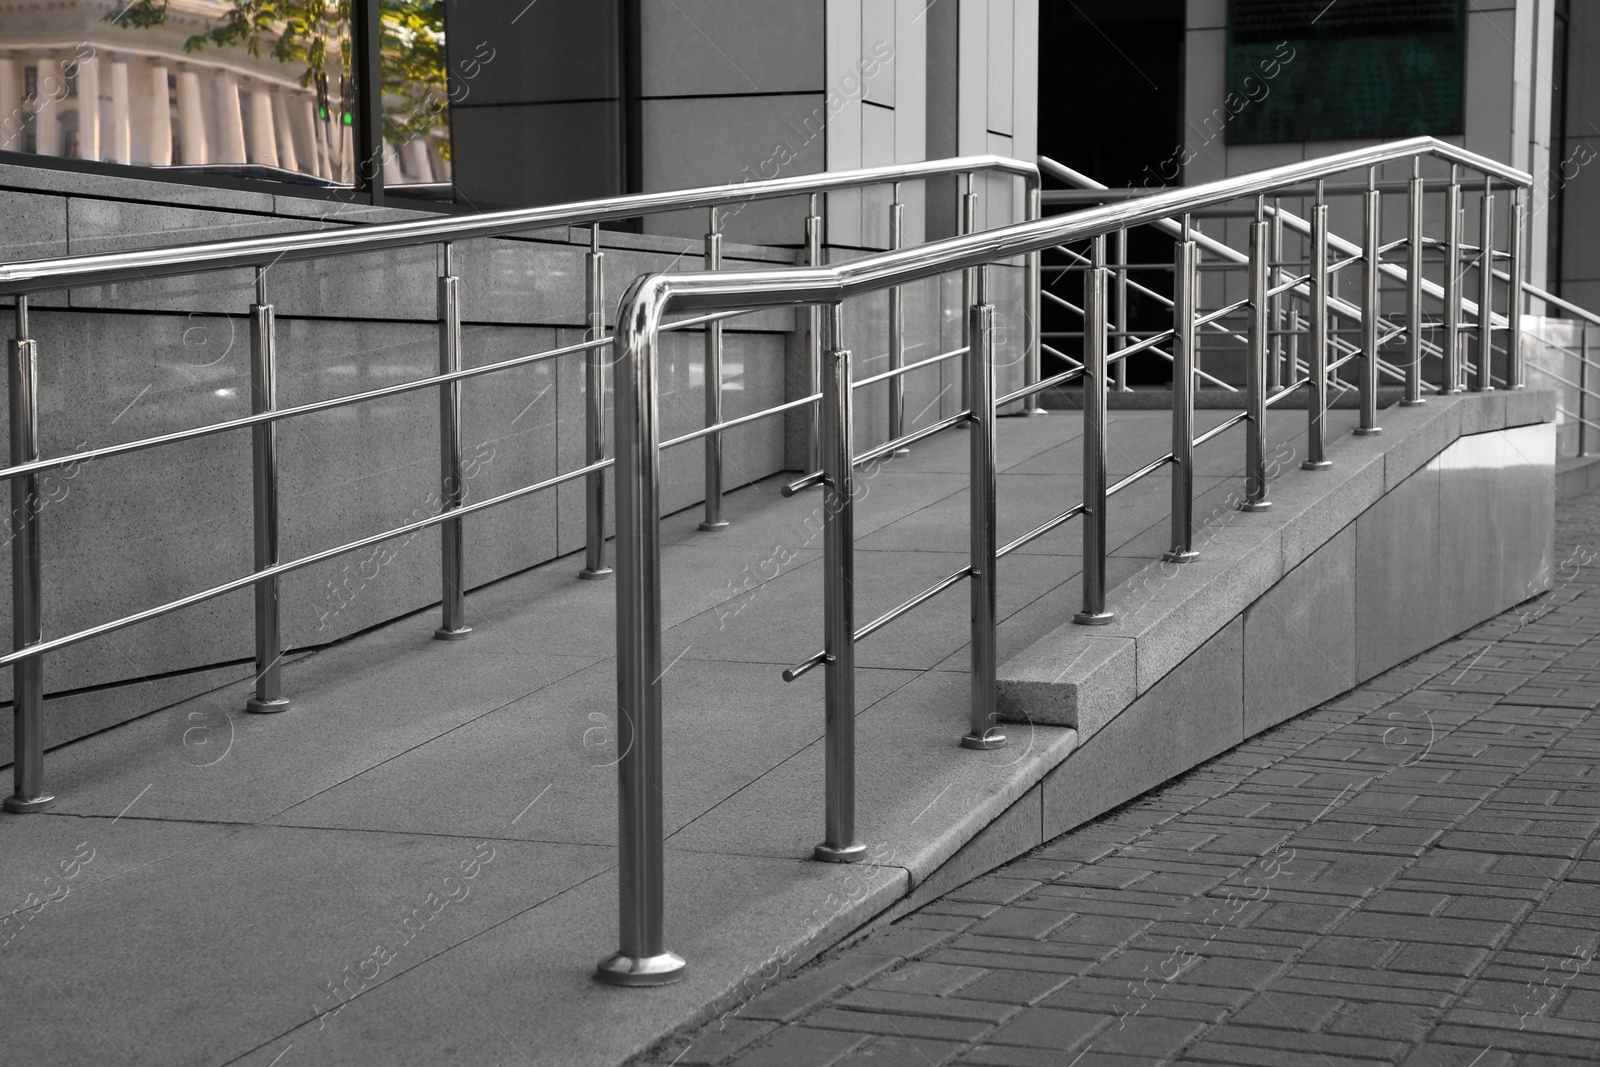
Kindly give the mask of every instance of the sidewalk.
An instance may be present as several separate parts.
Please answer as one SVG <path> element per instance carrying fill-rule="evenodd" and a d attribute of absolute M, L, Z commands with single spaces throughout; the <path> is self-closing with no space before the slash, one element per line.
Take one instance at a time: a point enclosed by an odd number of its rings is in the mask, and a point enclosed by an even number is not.
<path fill-rule="evenodd" d="M 1600 1055 L 1600 840 L 1600 492 L 1557 503 L 1556 570 L 1548 592 L 1197 769 L 784 979 L 702 1028 L 680 1033 L 640 1061 L 647 1064 L 800 1067 L 970 1064 L 1066 1067 L 1171 1063 L 1442 1067 L 1595 1063 Z"/>

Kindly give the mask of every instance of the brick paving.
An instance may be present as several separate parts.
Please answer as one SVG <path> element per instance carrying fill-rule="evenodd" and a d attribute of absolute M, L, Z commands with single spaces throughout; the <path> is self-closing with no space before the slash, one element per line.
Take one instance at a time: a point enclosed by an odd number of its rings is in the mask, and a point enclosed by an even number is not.
<path fill-rule="evenodd" d="M 1447 1067 L 1600 1063 L 1600 574 L 1600 492 L 1557 503 L 1556 571 L 1540 596 L 1273 730 L 776 982 L 723 1018 L 657 1046 L 642 1062 L 653 1065 L 759 1067 L 1206 1064 Z"/>

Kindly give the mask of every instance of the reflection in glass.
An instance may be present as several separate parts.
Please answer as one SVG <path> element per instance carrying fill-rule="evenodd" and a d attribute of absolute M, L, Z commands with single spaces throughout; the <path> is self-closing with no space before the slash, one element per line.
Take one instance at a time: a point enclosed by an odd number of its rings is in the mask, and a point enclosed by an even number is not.
<path fill-rule="evenodd" d="M 351 0 L 138 0 L 131 4 L 109 2 L 82 6 L 11 6 L 0 10 L 0 151 L 258 177 L 335 187 L 357 184 Z M 448 182 L 450 154 L 444 72 L 443 0 L 381 0 L 385 150 L 380 164 L 387 184 Z"/>

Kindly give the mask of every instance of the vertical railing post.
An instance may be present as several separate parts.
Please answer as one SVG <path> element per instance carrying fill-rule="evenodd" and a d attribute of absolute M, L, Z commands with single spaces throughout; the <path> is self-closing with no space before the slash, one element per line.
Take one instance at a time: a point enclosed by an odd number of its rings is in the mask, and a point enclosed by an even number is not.
<path fill-rule="evenodd" d="M 1270 391 L 1275 392 L 1283 386 L 1282 365 L 1286 348 L 1284 334 L 1286 326 L 1284 310 L 1284 293 L 1276 292 L 1270 299 L 1271 341 L 1270 345 L 1267 384 Z M 1271 258 L 1274 268 L 1268 273 L 1274 288 L 1281 285 L 1287 280 L 1288 275 L 1283 265 L 1284 246 L 1283 235 L 1283 218 L 1279 200 L 1275 197 L 1272 221 Z M 1289 377 L 1291 382 L 1297 378 L 1297 369 L 1291 366 Z"/>
<path fill-rule="evenodd" d="M 262 713 L 284 712 L 291 702 L 282 696 L 279 579 L 275 576 L 255 581 L 255 695 L 246 701 L 247 711 Z M 277 424 L 271 421 L 252 426 L 254 546 L 255 570 L 260 571 L 279 563 L 279 493 L 277 461 Z M 265 268 L 256 268 L 256 302 L 250 307 L 251 329 L 252 413 L 270 412 L 276 408 L 276 353 L 274 307 L 266 302 Z"/>
<path fill-rule="evenodd" d="M 660 508 L 657 323 L 642 309 L 631 319 L 618 319 L 615 337 L 615 400 L 616 596 L 619 950 L 599 963 L 597 978 L 611 984 L 637 986 L 666 984 L 684 976 L 685 961 L 664 948 L 664 802 L 662 765 Z M 623 307 L 648 309 L 650 296 L 639 293 L 652 279 L 641 276 L 624 297 Z"/>
<path fill-rule="evenodd" d="M 1176 243 L 1173 300 L 1173 404 L 1171 450 L 1173 457 L 1171 475 L 1171 547 L 1164 555 L 1165 561 L 1180 563 L 1193 561 L 1198 555 L 1192 548 L 1193 465 L 1193 403 L 1197 269 L 1197 247 L 1191 235 L 1189 216 L 1184 216 L 1182 240 Z"/>
<path fill-rule="evenodd" d="M 825 782 L 825 840 L 814 847 L 813 858 L 829 862 L 856 862 L 865 857 L 865 846 L 855 838 L 855 754 L 853 516 L 855 489 L 851 353 L 842 347 L 841 305 L 832 303 L 823 308 L 822 435 L 821 439 L 824 500 L 825 731 L 824 746 Z"/>
<path fill-rule="evenodd" d="M 1446 246 L 1443 275 L 1444 349 L 1443 394 L 1461 393 L 1463 377 L 1461 362 L 1461 298 L 1462 254 L 1461 239 L 1462 221 L 1461 188 L 1458 178 L 1458 167 L 1452 164 L 1446 200 Z"/>
<path fill-rule="evenodd" d="M 888 295 L 888 347 L 889 369 L 898 370 L 904 366 L 904 312 L 902 286 L 891 286 Z M 893 441 L 904 435 L 904 375 L 897 375 L 888 379 L 888 418 L 887 439 Z M 904 240 L 904 205 L 902 201 L 901 183 L 895 182 L 893 186 L 893 201 L 890 214 L 890 248 L 897 250 L 902 248 Z M 892 455 L 903 455 L 909 453 L 909 448 L 897 448 Z"/>
<path fill-rule="evenodd" d="M 0 803 L 4 811 L 17 813 L 36 812 L 51 807 L 56 799 L 44 789 L 43 659 L 36 656 L 13 663 L 13 793 Z M 42 592 L 39 475 L 35 473 L 11 477 L 11 516 L 13 599 L 13 648 L 18 651 L 42 641 Z M 16 296 L 16 338 L 8 345 L 10 460 L 13 466 L 39 460 L 36 342 L 30 337 L 27 296 Z"/>
<path fill-rule="evenodd" d="M 1512 193 L 1510 231 L 1508 235 L 1508 251 L 1509 301 L 1507 310 L 1508 326 L 1506 387 L 1518 390 L 1526 385 L 1522 349 L 1522 321 L 1525 298 L 1522 273 L 1525 217 L 1524 190 L 1517 186 Z"/>
<path fill-rule="evenodd" d="M 807 395 L 816 395 L 820 390 L 823 319 L 821 307 L 812 304 L 808 309 L 808 327 L 806 381 Z M 809 199 L 809 213 L 805 221 L 805 235 L 808 265 L 814 267 L 822 265 L 823 218 L 820 214 L 820 194 L 812 193 Z M 805 465 L 807 470 L 817 470 L 820 466 L 820 411 L 814 404 L 808 410 Z"/>
<path fill-rule="evenodd" d="M 1027 350 L 1026 385 L 1036 384 L 1042 376 L 1042 251 L 1036 250 L 1025 256 L 1025 306 L 1027 318 Z M 1042 217 L 1042 193 L 1039 181 L 1035 178 L 1025 180 L 1027 221 L 1036 221 Z M 1034 393 L 1024 401 L 1024 414 L 1031 416 L 1044 416 L 1047 412 L 1041 405 L 1040 394 Z"/>
<path fill-rule="evenodd" d="M 713 531 L 726 528 L 729 524 L 721 516 L 723 484 L 723 435 L 718 431 L 706 436 L 704 447 L 704 517 L 698 526 L 701 531 Z M 723 330 L 721 321 L 707 322 L 704 340 L 705 363 L 704 378 L 705 391 L 704 412 L 707 427 L 723 422 L 722 372 Z M 722 235 L 719 229 L 717 206 L 711 206 L 709 220 L 709 230 L 705 238 L 705 268 L 708 272 L 721 270 Z"/>
<path fill-rule="evenodd" d="M 1421 366 L 1423 347 L 1422 301 L 1425 183 L 1420 174 L 1420 156 L 1413 159 L 1413 173 L 1409 187 L 1407 243 L 1406 332 L 1406 358 L 1403 406 L 1415 406 L 1424 403 L 1421 393 Z"/>
<path fill-rule="evenodd" d="M 585 466 L 601 462 L 605 455 L 605 411 L 604 406 L 607 359 L 603 346 L 596 344 L 585 351 Z M 604 565 L 604 549 L 606 506 L 606 470 L 596 470 L 585 476 L 585 515 L 586 519 L 585 564 L 578 574 L 579 579 L 594 580 L 612 575 L 612 569 Z M 597 222 L 591 226 L 590 249 L 585 258 L 586 275 L 586 342 L 600 342 L 605 336 L 604 254 L 600 249 L 600 226 Z"/>
<path fill-rule="evenodd" d="M 1007 736 L 996 726 L 997 654 L 996 507 L 994 353 L 994 307 L 988 301 L 985 268 L 976 295 L 979 302 L 968 308 L 971 347 L 966 357 L 967 403 L 971 425 L 969 439 L 969 497 L 971 694 L 969 730 L 960 741 L 965 748 L 985 750 L 1004 746 Z"/>
<path fill-rule="evenodd" d="M 435 631 L 435 638 L 445 640 L 460 640 L 472 632 L 465 619 L 464 574 L 464 547 L 461 518 L 454 518 L 441 523 L 441 624 Z M 441 511 L 457 510 L 466 500 L 461 458 L 461 382 L 453 381 L 441 386 L 439 395 L 440 421 Z M 440 324 L 439 349 L 439 370 L 442 375 L 460 371 L 462 335 L 459 299 L 459 278 L 456 274 L 452 244 L 442 244 L 442 272 L 437 285 L 437 307 Z"/>
<path fill-rule="evenodd" d="M 1085 274 L 1083 369 L 1083 421 L 1082 610 L 1074 616 L 1074 622 L 1083 625 L 1103 625 L 1112 622 L 1115 614 L 1106 608 L 1106 532 L 1107 526 L 1106 415 L 1107 299 L 1106 238 L 1104 234 L 1092 238 L 1090 262 Z"/>
<path fill-rule="evenodd" d="M 1589 390 L 1591 386 L 1590 364 L 1591 366 L 1590 325 L 1586 320 L 1579 320 L 1580 328 L 1579 352 L 1578 439 L 1578 456 L 1587 456 L 1590 436 L 1588 422 L 1591 406 L 1589 402 Z"/>
<path fill-rule="evenodd" d="M 962 345 L 970 351 L 973 341 L 970 329 L 970 316 L 966 311 L 976 302 L 975 298 L 978 288 L 978 268 L 974 267 L 962 271 L 961 319 Z M 965 176 L 965 193 L 962 198 L 959 232 L 964 235 L 976 232 L 978 225 L 978 198 L 976 192 L 977 175 L 969 171 Z M 956 395 L 964 397 L 967 393 L 967 387 L 964 382 L 961 392 Z M 957 424 L 963 429 L 969 428 L 969 423 Z M 962 361 L 964 377 L 966 363 Z"/>
<path fill-rule="evenodd" d="M 1491 179 L 1485 177 L 1480 213 L 1480 234 L 1479 283 L 1477 326 L 1477 357 L 1472 387 L 1474 392 L 1492 391 L 1493 283 L 1494 197 L 1491 191 Z"/>
<path fill-rule="evenodd" d="M 1358 435 L 1376 435 L 1382 432 L 1377 420 L 1381 285 L 1381 194 L 1376 187 L 1376 168 L 1368 168 L 1368 189 L 1364 196 L 1364 286 L 1361 325 L 1361 349 L 1359 391 L 1360 413 L 1358 426 L 1354 432 Z"/>
<path fill-rule="evenodd" d="M 1112 351 L 1128 346 L 1133 340 L 1128 321 L 1127 280 L 1128 246 L 1128 230 L 1123 228 L 1116 231 L 1113 247 L 1115 321 L 1118 340 Z M 1126 360 L 1118 359 L 1112 369 L 1111 389 L 1118 392 L 1128 391 L 1126 380 Z"/>
<path fill-rule="evenodd" d="M 1251 225 L 1249 274 L 1251 307 L 1248 340 L 1246 445 L 1246 499 L 1240 510 L 1247 512 L 1263 512 L 1272 506 L 1266 498 L 1266 451 L 1265 447 L 1266 387 L 1270 310 L 1268 296 L 1272 237 L 1268 224 L 1263 217 L 1264 203 L 1259 197 L 1257 220 Z"/>
<path fill-rule="evenodd" d="M 1329 290 L 1328 257 L 1328 207 L 1325 201 L 1323 183 L 1320 179 L 1317 184 L 1317 202 L 1313 209 L 1308 271 L 1309 308 L 1308 367 L 1308 412 L 1307 459 L 1301 464 L 1305 470 L 1326 470 L 1332 465 L 1325 455 L 1328 382 Z"/>

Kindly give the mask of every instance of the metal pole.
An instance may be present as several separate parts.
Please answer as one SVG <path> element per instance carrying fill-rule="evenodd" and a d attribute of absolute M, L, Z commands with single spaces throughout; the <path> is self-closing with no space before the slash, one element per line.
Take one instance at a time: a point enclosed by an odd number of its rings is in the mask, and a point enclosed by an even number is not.
<path fill-rule="evenodd" d="M 279 579 L 275 576 L 255 582 L 255 695 L 246 701 L 246 710 L 259 713 L 283 712 L 289 709 L 290 701 L 282 696 L 279 600 Z M 279 564 L 279 522 L 277 452 L 277 423 L 267 422 L 252 427 L 254 510 L 254 560 L 257 571 Z M 266 302 L 265 268 L 256 268 L 256 302 L 250 307 L 251 327 L 252 414 L 270 411 L 276 407 L 276 356 L 274 307 Z"/>
<path fill-rule="evenodd" d="M 1284 294 L 1276 293 L 1270 299 L 1270 319 L 1272 332 L 1268 368 L 1268 388 L 1274 392 L 1282 387 L 1282 364 L 1286 346 L 1283 332 L 1285 328 Z M 1280 285 L 1289 277 L 1282 264 L 1284 251 L 1282 213 L 1278 199 L 1274 197 L 1274 210 L 1272 220 L 1272 235 L 1271 258 L 1275 267 L 1269 276 L 1274 280 L 1274 285 Z M 1296 369 L 1291 366 L 1290 373 L 1291 382 L 1297 377 Z"/>
<path fill-rule="evenodd" d="M 619 324 L 615 368 L 616 628 L 617 674 L 619 950 L 599 964 L 596 977 L 613 985 L 663 985 L 684 976 L 685 960 L 664 948 L 664 798 L 662 787 L 661 621 L 659 424 L 657 403 L 658 341 L 654 330 L 644 330 L 641 344 Z"/>
<path fill-rule="evenodd" d="M 1474 392 L 1492 391 L 1493 283 L 1493 250 L 1494 228 L 1493 223 L 1494 197 L 1490 190 L 1490 180 L 1485 178 L 1485 190 L 1481 201 L 1478 313 L 1477 320 L 1477 359 L 1472 388 Z"/>
<path fill-rule="evenodd" d="M 459 640 L 472 633 L 465 621 L 464 575 L 464 548 L 461 519 L 457 518 L 441 523 L 441 551 L 442 619 L 434 637 L 444 640 Z M 442 510 L 448 511 L 458 509 L 466 499 L 461 459 L 461 390 L 459 382 L 450 382 L 439 388 Z M 439 373 L 448 374 L 460 370 L 462 333 L 459 299 L 459 279 L 455 274 L 452 244 L 446 242 L 442 245 L 443 273 L 438 279 L 437 302 L 440 325 Z"/>
<path fill-rule="evenodd" d="M 704 448 L 704 518 L 699 525 L 701 531 L 713 531 L 725 528 L 730 524 L 721 517 L 723 474 L 723 439 L 720 431 L 706 436 Z M 715 425 L 723 421 L 722 372 L 722 322 L 714 321 L 707 324 L 704 339 L 705 361 L 705 389 L 704 410 L 707 426 Z M 705 238 L 705 268 L 708 272 L 721 270 L 722 235 L 719 230 L 718 209 L 713 205 L 710 209 L 709 230 Z"/>
<path fill-rule="evenodd" d="M 824 489 L 825 740 L 825 840 L 814 847 L 814 859 L 830 862 L 856 862 L 865 857 L 866 847 L 855 838 L 855 754 L 853 516 L 854 491 L 853 376 L 851 353 L 842 349 L 841 305 L 831 304 L 823 308 L 825 345 L 823 354 L 822 447 Z"/>
<path fill-rule="evenodd" d="M 1522 351 L 1522 323 L 1525 295 L 1523 289 L 1523 249 L 1525 218 L 1524 191 L 1520 186 L 1512 191 L 1511 228 L 1508 237 L 1509 248 L 1508 275 L 1510 279 L 1508 313 L 1507 371 L 1506 382 L 1507 388 L 1518 389 L 1525 387 L 1524 365 Z"/>
<path fill-rule="evenodd" d="M 1302 464 L 1302 470 L 1326 470 L 1333 464 L 1325 458 L 1326 429 L 1325 425 L 1328 385 L 1327 359 L 1328 337 L 1328 208 L 1323 197 L 1323 182 L 1319 180 L 1317 202 L 1313 209 L 1308 288 L 1309 292 L 1308 385 L 1308 415 L 1307 458 Z"/>
<path fill-rule="evenodd" d="M 978 227 L 978 199 L 975 191 L 976 175 L 970 172 L 965 175 L 965 193 L 962 199 L 961 235 L 975 233 Z M 974 267 L 962 272 L 962 309 L 968 309 L 975 303 L 978 289 L 978 268 Z M 970 330 L 970 316 L 964 313 L 961 317 L 962 331 L 962 345 L 970 350 L 973 340 Z M 960 395 L 966 395 L 968 386 L 964 381 Z M 958 424 L 963 429 L 969 428 L 969 424 L 965 422 Z M 966 364 L 962 361 L 963 372 Z"/>
<path fill-rule="evenodd" d="M 1413 160 L 1413 175 L 1409 187 L 1407 287 L 1406 292 L 1407 348 L 1403 406 L 1415 406 L 1424 403 L 1421 393 L 1421 368 L 1423 340 L 1422 303 L 1425 181 L 1420 175 L 1420 157 Z"/>
<path fill-rule="evenodd" d="M 1458 167 L 1452 164 L 1446 209 L 1447 227 L 1446 249 L 1443 275 L 1444 335 L 1444 354 L 1443 393 L 1452 394 L 1462 392 L 1461 343 L 1461 228 L 1461 189 L 1458 179 Z"/>
<path fill-rule="evenodd" d="M 1133 343 L 1127 316 L 1127 272 L 1128 254 L 1127 250 L 1128 232 L 1124 227 L 1116 232 L 1113 250 L 1115 271 L 1114 286 L 1115 319 L 1119 340 L 1115 348 L 1120 349 Z M 1112 369 L 1112 390 L 1119 392 L 1129 391 L 1126 382 L 1126 361 L 1118 359 Z"/>
<path fill-rule="evenodd" d="M 1368 168 L 1368 190 L 1365 195 L 1364 258 L 1364 287 L 1361 332 L 1362 355 L 1360 365 L 1359 395 L 1360 405 L 1359 425 L 1354 432 L 1358 435 L 1376 435 L 1382 432 L 1377 423 L 1380 300 L 1381 296 L 1381 194 L 1376 188 L 1376 168 Z"/>
<path fill-rule="evenodd" d="M 11 515 L 13 594 L 13 648 L 17 651 L 42 640 L 42 597 L 39 475 L 35 473 L 11 478 Z M 14 709 L 13 714 L 14 792 L 0 803 L 4 811 L 17 813 L 36 812 L 52 807 L 56 799 L 44 789 L 43 657 L 32 657 L 13 664 Z M 13 466 L 39 459 L 36 342 L 29 337 L 28 296 L 16 297 L 16 339 L 9 343 L 9 389 L 10 457 Z"/>
<path fill-rule="evenodd" d="M 1175 245 L 1173 348 L 1173 404 L 1171 449 L 1174 458 L 1171 471 L 1171 549 L 1164 554 L 1165 561 L 1180 563 L 1192 561 L 1199 555 L 1192 547 L 1193 463 L 1193 403 L 1197 248 L 1191 236 L 1189 216 L 1183 218 L 1182 239 Z"/>
<path fill-rule="evenodd" d="M 1042 252 L 1036 250 L 1025 257 L 1025 294 L 1027 322 L 1027 355 L 1026 384 L 1034 384 L 1041 380 L 1042 342 Z M 1042 217 L 1042 193 L 1037 181 L 1027 182 L 1027 221 L 1036 221 Z M 1034 394 L 1024 402 L 1024 414 L 1030 416 L 1042 416 L 1048 413 L 1041 405 L 1040 394 Z"/>
<path fill-rule="evenodd" d="M 967 404 L 972 424 L 969 437 L 970 457 L 969 525 L 970 535 L 971 702 L 969 730 L 960 741 L 965 748 L 985 750 L 1004 746 L 1007 735 L 996 726 L 997 660 L 996 499 L 994 373 L 994 307 L 987 302 L 985 270 L 980 276 L 978 303 L 969 308 L 969 331 L 973 344 L 966 357 L 968 389 Z"/>
<path fill-rule="evenodd" d="M 1590 407 L 1588 400 L 1588 393 L 1590 386 L 1590 328 L 1587 321 L 1580 320 L 1579 369 L 1578 418 L 1578 456 L 1584 456 L 1588 454 L 1589 429 L 1588 422 Z"/>
<path fill-rule="evenodd" d="M 890 288 L 888 295 L 889 332 L 888 343 L 889 369 L 894 370 L 904 367 L 904 313 L 902 288 L 898 285 Z M 887 440 L 895 440 L 904 435 L 904 375 L 888 379 L 888 419 Z M 893 186 L 893 202 L 890 215 L 890 247 L 896 250 L 902 248 L 904 236 L 904 207 L 901 197 L 901 184 L 897 181 Z M 892 455 L 907 455 L 910 448 L 897 448 Z"/>
<path fill-rule="evenodd" d="M 605 416 L 604 405 L 607 357 L 602 347 L 588 349 L 585 355 L 585 464 L 590 465 L 600 462 L 605 456 Z M 586 520 L 585 565 L 578 574 L 579 579 L 594 580 L 612 575 L 612 569 L 604 565 L 604 537 L 606 509 L 606 471 L 593 471 L 585 477 Z M 586 255 L 586 341 L 597 341 L 605 337 L 604 255 L 599 245 L 600 226 L 596 223 L 591 226 L 590 252 Z"/>
<path fill-rule="evenodd" d="M 1258 218 L 1250 227 L 1250 323 L 1247 378 L 1246 469 L 1246 501 L 1240 509 L 1246 512 L 1259 512 L 1269 510 L 1272 504 L 1266 499 L 1265 401 L 1269 323 L 1269 302 L 1266 294 L 1269 288 L 1271 236 L 1269 225 L 1261 216 L 1262 200 L 1258 199 Z"/>
<path fill-rule="evenodd" d="M 1107 505 L 1106 440 L 1107 271 L 1106 266 L 1106 239 L 1103 234 L 1092 238 L 1089 268 L 1085 272 L 1083 371 L 1083 443 L 1082 610 L 1074 616 L 1074 622 L 1083 625 L 1103 625 L 1112 622 L 1115 615 L 1106 608 L 1106 509 Z"/>
<path fill-rule="evenodd" d="M 807 396 L 820 392 L 822 340 L 822 309 L 815 304 L 808 308 L 808 347 L 806 377 Z M 820 195 L 812 193 L 809 200 L 810 212 L 805 221 L 805 233 L 808 266 L 822 266 L 822 244 L 823 220 L 820 214 Z M 820 467 L 820 412 L 814 404 L 809 410 L 805 460 L 805 469 L 815 470 Z"/>

